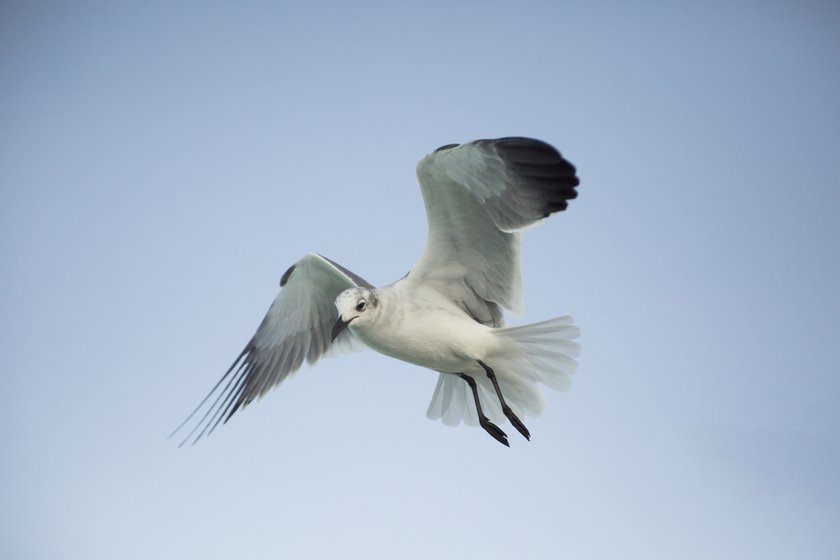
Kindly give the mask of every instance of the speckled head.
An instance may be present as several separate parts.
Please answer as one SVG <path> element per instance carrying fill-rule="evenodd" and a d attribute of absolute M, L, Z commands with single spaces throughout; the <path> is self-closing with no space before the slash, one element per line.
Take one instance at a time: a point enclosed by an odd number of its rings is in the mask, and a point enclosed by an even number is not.
<path fill-rule="evenodd" d="M 339 315 L 331 333 L 331 340 L 333 340 L 355 320 L 354 327 L 363 327 L 374 320 L 378 309 L 379 301 L 374 290 L 362 287 L 354 287 L 344 291 L 336 297 L 335 304 Z"/>

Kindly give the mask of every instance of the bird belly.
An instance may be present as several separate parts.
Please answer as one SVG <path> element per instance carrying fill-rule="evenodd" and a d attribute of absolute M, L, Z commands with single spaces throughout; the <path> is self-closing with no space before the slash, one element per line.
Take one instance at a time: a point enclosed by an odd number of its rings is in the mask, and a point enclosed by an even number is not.
<path fill-rule="evenodd" d="M 417 314 L 396 322 L 392 322 L 385 328 L 370 328 L 360 332 L 354 331 L 368 346 L 385 355 L 437 371 L 453 373 L 464 372 L 473 368 L 476 360 L 481 359 L 486 355 L 493 342 L 492 329 L 476 322 L 465 316 L 451 315 L 442 315 L 437 313 L 430 316 Z"/>

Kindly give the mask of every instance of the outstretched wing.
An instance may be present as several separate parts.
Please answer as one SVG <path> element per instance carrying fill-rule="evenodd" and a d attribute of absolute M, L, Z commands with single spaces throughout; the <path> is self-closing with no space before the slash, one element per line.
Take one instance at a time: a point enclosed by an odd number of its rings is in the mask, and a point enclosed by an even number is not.
<path fill-rule="evenodd" d="M 191 414 L 170 436 L 174 435 L 200 411 L 205 410 L 200 420 L 181 443 L 182 445 L 194 436 L 193 444 L 204 435 L 211 433 L 220 422 L 224 423 L 239 409 L 264 394 L 299 369 L 304 360 L 311 364 L 317 361 L 325 352 L 350 345 L 352 334 L 347 329 L 331 344 L 330 331 L 338 316 L 334 303 L 336 297 L 344 290 L 356 286 L 374 288 L 371 284 L 333 261 L 316 254 L 308 254 L 287 270 L 281 278 L 281 289 L 253 337 L 225 374 Z"/>
<path fill-rule="evenodd" d="M 476 320 L 489 326 L 502 326 L 501 307 L 521 312 L 522 286 L 520 266 L 520 240 L 518 231 L 566 208 L 567 201 L 576 197 L 576 187 L 579 183 L 575 168 L 554 147 L 538 140 L 516 137 L 492 140 L 479 140 L 464 144 L 443 146 L 420 161 L 417 172 L 426 208 L 429 232 L 425 250 L 404 282 L 430 285 L 462 306 Z"/>

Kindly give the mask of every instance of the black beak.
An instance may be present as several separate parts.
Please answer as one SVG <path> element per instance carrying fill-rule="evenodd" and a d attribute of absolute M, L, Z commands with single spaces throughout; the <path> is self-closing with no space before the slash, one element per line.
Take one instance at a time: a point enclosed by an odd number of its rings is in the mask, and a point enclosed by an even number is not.
<path fill-rule="evenodd" d="M 340 333 L 345 330 L 350 323 L 355 317 L 354 317 L 347 321 L 343 320 L 341 316 L 339 316 L 331 331 L 331 342 L 333 342 Z"/>

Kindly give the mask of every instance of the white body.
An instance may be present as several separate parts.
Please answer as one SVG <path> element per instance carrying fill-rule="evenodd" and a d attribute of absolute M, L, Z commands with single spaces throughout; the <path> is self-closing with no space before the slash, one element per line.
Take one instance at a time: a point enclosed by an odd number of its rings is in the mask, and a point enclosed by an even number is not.
<path fill-rule="evenodd" d="M 480 368 L 476 360 L 487 361 L 492 355 L 513 349 L 509 341 L 496 335 L 491 328 L 477 322 L 437 291 L 425 289 L 411 290 L 412 285 L 401 281 L 394 285 L 376 290 L 380 308 L 373 321 L 365 322 L 355 321 L 348 326 L 356 336 L 369 347 L 383 354 L 440 372 L 455 373 L 466 373 Z"/>
<path fill-rule="evenodd" d="M 504 423 L 505 416 L 491 382 L 480 362 L 490 366 L 494 370 L 506 402 L 517 416 L 535 416 L 541 413 L 546 403 L 540 384 L 562 391 L 570 387 L 570 376 L 576 369 L 580 346 L 575 340 L 580 334 L 569 316 L 517 327 L 495 328 L 477 322 L 449 299 L 441 296 L 439 292 L 411 282 L 410 276 L 393 285 L 378 289 L 356 287 L 344 291 L 335 299 L 340 320 L 345 322 L 355 338 L 380 353 L 439 372 L 438 383 L 426 415 L 431 419 L 441 419 L 446 425 L 456 425 L 463 419 L 469 426 L 478 424 L 476 408 L 471 403 L 467 385 L 456 374 L 467 374 L 477 382 L 483 411 L 492 422 Z M 366 305 L 361 312 L 357 308 L 362 301 Z"/>

